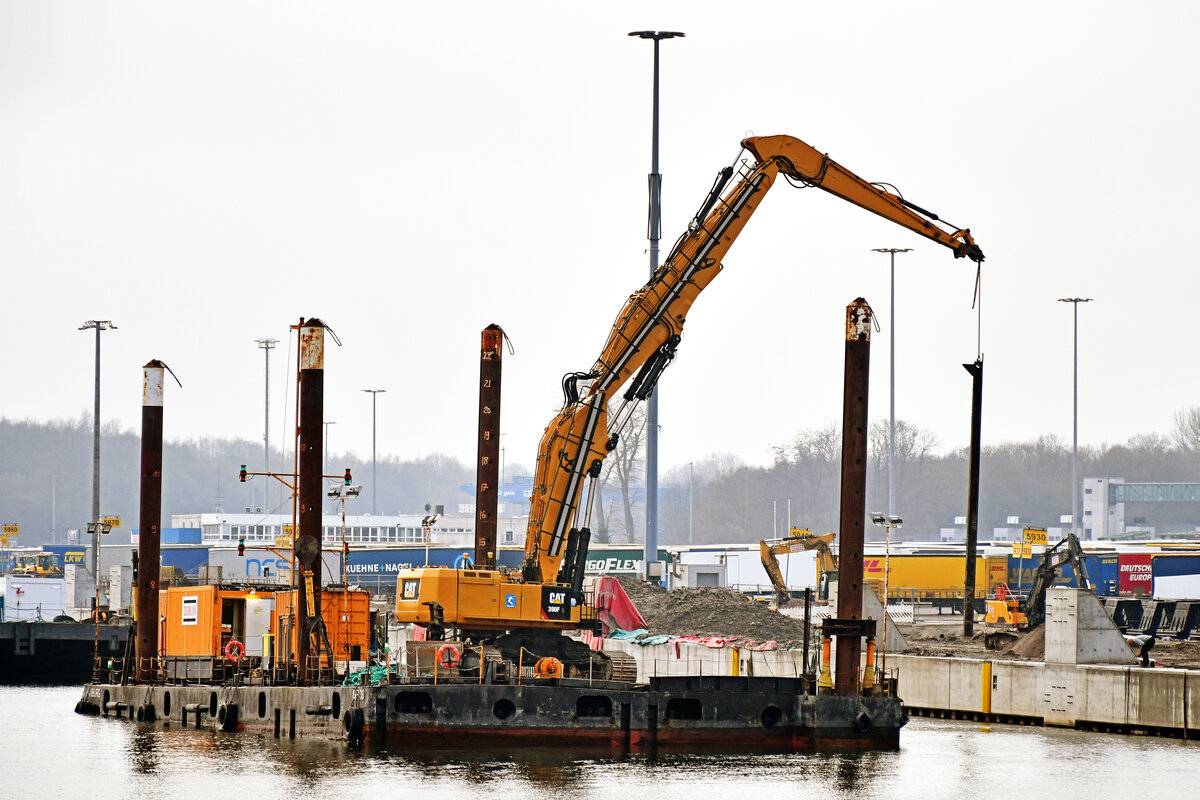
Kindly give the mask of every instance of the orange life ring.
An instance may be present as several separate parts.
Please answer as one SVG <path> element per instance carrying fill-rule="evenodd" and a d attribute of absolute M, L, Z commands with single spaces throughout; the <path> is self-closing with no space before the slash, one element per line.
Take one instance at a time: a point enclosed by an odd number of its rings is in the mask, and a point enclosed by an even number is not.
<path fill-rule="evenodd" d="M 245 647 L 240 641 L 234 640 L 230 640 L 224 648 L 224 654 L 227 659 L 236 663 L 242 659 L 245 655 Z"/>
<path fill-rule="evenodd" d="M 440 666 L 447 668 L 453 668 L 458 666 L 460 662 L 460 652 L 455 645 L 447 643 L 438 648 L 436 655 L 437 661 Z"/>
<path fill-rule="evenodd" d="M 534 668 L 535 676 L 547 678 L 561 678 L 563 675 L 563 665 L 560 659 L 552 657 L 543 657 L 536 662 Z"/>

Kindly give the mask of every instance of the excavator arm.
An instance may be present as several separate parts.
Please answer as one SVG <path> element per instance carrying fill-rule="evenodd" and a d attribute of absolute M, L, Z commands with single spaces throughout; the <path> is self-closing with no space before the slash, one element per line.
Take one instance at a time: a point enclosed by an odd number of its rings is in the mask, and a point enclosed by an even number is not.
<path fill-rule="evenodd" d="M 778 560 L 778 554 L 817 550 L 817 581 L 820 586 L 822 576 L 831 571 L 836 570 L 836 560 L 830 547 L 836 534 L 815 535 L 805 529 L 792 528 L 792 536 L 782 539 L 760 541 L 760 558 L 775 591 L 777 606 L 784 606 L 790 599 L 790 592 L 781 571 Z"/>
<path fill-rule="evenodd" d="M 1082 589 L 1093 589 L 1092 585 L 1086 569 L 1084 554 L 1076 536 L 1069 532 L 1063 539 L 1043 552 L 1039 565 L 1031 582 L 1030 591 L 1025 603 L 1024 617 L 1026 621 L 1024 626 L 1031 629 L 1043 623 L 1045 619 L 1045 596 L 1047 591 L 1054 583 L 1062 566 L 1069 563 L 1074 571 L 1078 587 Z"/>
<path fill-rule="evenodd" d="M 650 395 L 659 376 L 674 357 L 690 305 L 721 270 L 723 258 L 779 175 L 807 185 L 818 187 L 951 249 L 955 255 L 981 262 L 984 256 L 967 229 L 944 229 L 937 216 L 861 178 L 802 141 L 790 136 L 749 137 L 742 144 L 756 159 L 727 190 L 733 170 L 724 168 L 689 228 L 647 283 L 630 297 L 617 317 L 599 357 L 588 372 L 569 374 L 564 380 L 564 404 L 543 435 L 537 457 L 522 579 L 532 582 L 581 585 L 588 542 L 591 492 L 605 456 L 614 449 L 622 426 L 629 420 L 633 406 Z M 610 405 L 626 382 L 630 384 L 611 424 L 608 416 Z"/>

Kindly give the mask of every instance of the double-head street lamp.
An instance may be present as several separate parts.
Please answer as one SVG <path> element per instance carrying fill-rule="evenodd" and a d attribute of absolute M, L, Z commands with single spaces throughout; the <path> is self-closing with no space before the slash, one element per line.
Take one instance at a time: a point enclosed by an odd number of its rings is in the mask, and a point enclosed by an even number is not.
<path fill-rule="evenodd" d="M 890 529 L 902 527 L 902 518 L 892 515 L 886 515 L 873 511 L 870 516 L 873 523 L 878 526 L 885 528 L 885 559 L 882 598 L 883 615 L 882 626 L 882 637 L 881 641 L 882 655 L 881 667 L 886 677 L 886 647 L 888 582 L 890 567 Z"/>
<path fill-rule="evenodd" d="M 1073 304 L 1074 325 L 1073 364 L 1073 439 L 1072 462 L 1072 521 L 1071 528 L 1076 537 L 1080 538 L 1079 523 L 1079 505 L 1080 489 L 1077 476 L 1078 468 L 1078 304 L 1084 302 L 1091 302 L 1092 298 L 1071 297 L 1073 298 L 1059 298 L 1058 301 Z"/>
<path fill-rule="evenodd" d="M 346 523 L 345 502 L 347 498 L 356 497 L 361 493 L 362 485 L 348 484 L 340 482 L 330 485 L 327 491 L 327 496 L 332 499 L 338 499 L 340 503 L 340 513 L 342 525 L 342 583 L 346 584 L 346 567 L 349 550 L 346 534 Z"/>
<path fill-rule="evenodd" d="M 93 534 L 93 548 L 92 571 L 98 587 L 99 584 L 99 526 L 102 521 L 100 515 L 100 333 L 105 330 L 118 329 L 110 320 L 88 320 L 80 326 L 79 330 L 95 329 L 95 354 L 94 415 L 92 510 L 91 519 L 88 525 L 89 532 Z"/>

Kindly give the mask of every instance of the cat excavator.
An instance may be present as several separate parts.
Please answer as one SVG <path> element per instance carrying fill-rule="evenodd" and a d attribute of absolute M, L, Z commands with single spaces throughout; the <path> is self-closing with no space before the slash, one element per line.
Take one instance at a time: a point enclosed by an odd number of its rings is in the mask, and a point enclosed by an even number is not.
<path fill-rule="evenodd" d="M 754 161 L 735 159 L 734 166 L 723 168 L 690 224 L 649 280 L 626 300 L 596 361 L 586 370 L 567 373 L 562 381 L 563 405 L 546 429 L 538 449 L 522 567 L 513 570 L 428 567 L 401 570 L 397 580 L 396 619 L 425 627 L 429 638 L 440 639 L 449 631 L 477 642 L 520 631 L 531 643 L 538 632 L 555 634 L 587 626 L 592 618 L 581 591 L 590 536 L 589 521 L 601 466 L 632 417 L 635 406 L 650 396 L 661 374 L 676 356 L 686 316 L 694 300 L 721 271 L 724 257 L 774 183 L 781 177 L 799 187 L 816 187 L 892 221 L 979 264 L 985 258 L 967 228 L 955 228 L 897 193 L 862 179 L 806 143 L 789 135 L 746 138 L 741 144 Z"/>

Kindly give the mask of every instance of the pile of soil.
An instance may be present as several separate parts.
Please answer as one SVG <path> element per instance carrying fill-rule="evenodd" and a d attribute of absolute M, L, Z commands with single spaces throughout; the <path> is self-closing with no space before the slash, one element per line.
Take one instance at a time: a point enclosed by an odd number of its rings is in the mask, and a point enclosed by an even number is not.
<path fill-rule="evenodd" d="M 997 659 L 1023 661 L 1041 661 L 1044 654 L 1044 637 L 1042 628 L 1028 634 L 1000 634 L 985 626 L 976 625 L 972 636 L 968 638 L 961 634 L 961 619 L 957 625 L 941 624 L 921 624 L 900 626 L 909 644 L 906 654 L 915 655 L 979 659 Z"/>
<path fill-rule="evenodd" d="M 1043 660 L 1045 653 L 1045 625 L 1040 625 L 1022 636 L 1019 640 L 1009 648 L 1006 655 L 1011 655 L 1020 660 Z"/>
<path fill-rule="evenodd" d="M 640 580 L 619 578 L 619 582 L 644 619 L 650 634 L 737 637 L 752 639 L 760 643 L 773 640 L 782 648 L 803 646 L 803 622 L 728 589 L 712 587 L 667 590 Z M 945 657 L 1026 661 L 1043 661 L 1045 652 L 1044 625 L 1024 634 L 997 635 L 995 629 L 977 623 L 973 637 L 963 638 L 960 617 L 956 624 L 920 624 L 899 626 L 910 644 L 906 654 Z M 1200 668 L 1200 642 L 1159 641 L 1150 654 L 1158 666 L 1193 669 Z"/>
<path fill-rule="evenodd" d="M 668 590 L 635 579 L 619 578 L 621 585 L 646 622 L 650 634 L 735 637 L 749 638 L 761 643 L 774 640 L 783 648 L 803 646 L 803 621 L 782 615 L 768 606 L 731 590 L 715 587 L 683 588 Z"/>

